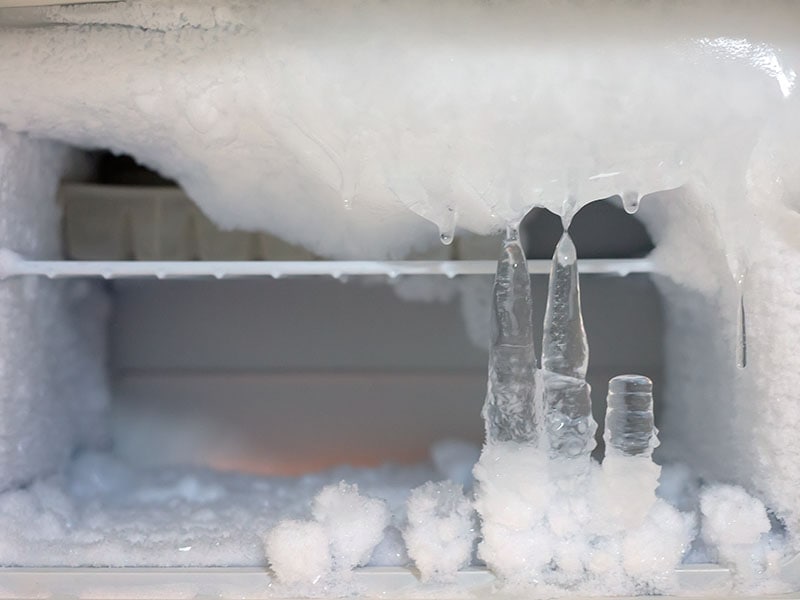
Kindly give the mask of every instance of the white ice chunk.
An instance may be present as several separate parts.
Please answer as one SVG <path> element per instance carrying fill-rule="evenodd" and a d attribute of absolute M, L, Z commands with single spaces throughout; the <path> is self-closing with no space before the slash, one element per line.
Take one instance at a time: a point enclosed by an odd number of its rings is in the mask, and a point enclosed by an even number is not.
<path fill-rule="evenodd" d="M 318 493 L 313 502 L 312 511 L 315 520 L 323 526 L 330 540 L 334 569 L 340 571 L 348 571 L 359 565 L 364 565 L 368 563 L 373 550 L 383 539 L 384 531 L 389 524 L 391 516 L 385 501 L 360 494 L 356 484 L 348 484 L 342 481 L 337 485 L 326 486 Z"/>
<path fill-rule="evenodd" d="M 403 534 L 405 539 L 409 555 L 417 566 L 423 580 L 435 580 L 446 581 L 453 580 L 458 570 L 469 563 L 472 553 L 477 527 L 472 504 L 463 492 L 462 486 L 448 481 L 429 482 L 413 490 L 407 504 L 408 525 Z"/>
<path fill-rule="evenodd" d="M 265 541 L 265 551 L 271 567 L 279 581 L 290 584 L 315 583 L 332 571 L 332 561 L 329 547 L 330 539 L 324 526 L 319 523 L 311 521 L 287 520 L 281 522 L 267 534 Z"/>
<path fill-rule="evenodd" d="M 702 515 L 702 538 L 708 544 L 716 548 L 721 562 L 735 569 L 739 578 L 745 580 L 751 579 L 766 568 L 764 561 L 764 551 L 771 526 L 765 506 L 762 501 L 752 496 L 741 486 L 718 484 L 708 486 L 701 491 L 700 500 L 700 507 Z"/>

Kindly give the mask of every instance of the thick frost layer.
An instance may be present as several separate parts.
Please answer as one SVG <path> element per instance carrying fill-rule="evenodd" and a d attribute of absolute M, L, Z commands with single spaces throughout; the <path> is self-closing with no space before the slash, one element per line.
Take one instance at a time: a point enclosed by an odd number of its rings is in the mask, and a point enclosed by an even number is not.
<path fill-rule="evenodd" d="M 680 563 L 695 534 L 694 515 L 680 512 L 653 494 L 660 469 L 649 461 L 621 467 L 564 459 L 552 460 L 544 450 L 507 442 L 486 447 L 475 472 L 479 487 L 475 505 L 482 519 L 482 539 L 478 554 L 504 581 L 507 587 L 540 596 L 569 592 L 580 594 L 628 594 L 677 592 L 674 570 Z"/>
<path fill-rule="evenodd" d="M 738 580 L 749 584 L 760 576 L 777 576 L 784 553 L 780 536 L 769 536 L 772 528 L 765 505 L 738 486 L 722 485 L 714 485 L 704 488 L 700 496 L 700 509 L 702 513 L 702 539 L 717 555 L 718 561 L 734 569 Z"/>
<path fill-rule="evenodd" d="M 7 29 L 0 36 L 0 123 L 79 145 L 125 151 L 179 181 L 209 215 L 224 226 L 265 229 L 323 253 L 352 256 L 397 253 L 434 236 L 417 215 L 433 221 L 446 238 L 457 225 L 483 233 L 517 220 L 534 204 L 560 212 L 624 191 L 635 195 L 677 187 L 701 173 L 698 157 L 738 149 L 749 154 L 754 132 L 794 93 L 797 50 L 793 4 L 626 2 L 586 3 L 445 1 L 364 3 L 305 0 L 299 2 L 132 0 L 120 4 L 0 12 L 0 19 L 10 25 L 46 22 L 51 27 Z"/>
<path fill-rule="evenodd" d="M 427 466 L 356 469 L 346 467 L 298 478 L 270 478 L 189 468 L 150 470 L 131 467 L 106 454 L 87 454 L 75 461 L 65 473 L 37 481 L 29 487 L 0 494 L 0 566 L 266 566 L 265 543 L 272 548 L 270 559 L 290 579 L 301 576 L 284 541 L 297 537 L 292 543 L 306 545 L 314 565 L 329 565 L 330 570 L 364 560 L 386 525 L 388 512 L 403 520 L 409 490 L 437 477 L 436 471 Z M 268 539 L 267 534 L 282 520 L 303 520 L 310 516 L 312 508 L 319 517 L 318 527 L 286 526 Z M 327 560 L 321 560 L 318 549 L 321 530 L 324 534 Z M 338 485 L 342 479 L 358 485 L 359 495 L 354 494 L 354 487 Z"/>
<path fill-rule="evenodd" d="M 68 460 L 76 447 L 103 444 L 108 432 L 104 420 L 108 397 L 105 367 L 105 327 L 108 311 L 106 299 L 98 287 L 85 281 L 57 282 L 33 278 L 0 281 L 0 490 L 29 481 L 33 477 L 56 470 Z M 60 246 L 58 211 L 55 200 L 58 182 L 71 163 L 70 154 L 58 145 L 34 141 L 0 127 L 0 246 L 37 258 L 58 258 Z"/>

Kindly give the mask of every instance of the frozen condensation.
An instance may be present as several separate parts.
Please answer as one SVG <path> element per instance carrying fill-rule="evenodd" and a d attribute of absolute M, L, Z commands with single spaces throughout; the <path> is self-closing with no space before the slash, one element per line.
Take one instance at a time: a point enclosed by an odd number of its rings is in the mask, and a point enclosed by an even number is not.
<path fill-rule="evenodd" d="M 780 539 L 769 535 L 772 527 L 763 502 L 747 493 L 742 487 L 718 484 L 704 488 L 700 496 L 700 508 L 702 515 L 702 539 L 711 548 L 716 551 L 718 560 L 734 569 L 737 576 L 741 581 L 751 582 L 759 575 L 769 574 L 775 577 L 784 554 Z"/>
<path fill-rule="evenodd" d="M 454 581 L 458 570 L 471 562 L 474 542 L 477 534 L 477 524 L 471 501 L 465 496 L 461 485 L 448 481 L 441 482 L 429 482 L 411 491 L 407 506 L 407 514 L 408 524 L 403 533 L 409 555 L 418 569 L 423 580 Z"/>
<path fill-rule="evenodd" d="M 271 569 L 279 581 L 290 584 L 304 583 L 313 585 L 332 571 L 332 562 L 328 532 L 322 524 L 312 521 L 286 520 L 281 522 L 267 534 L 265 541 L 265 550 Z"/>
<path fill-rule="evenodd" d="M 31 278 L 0 281 L 0 491 L 28 482 L 34 477 L 53 472 L 66 463 L 76 448 L 107 444 L 108 429 L 104 418 L 109 394 L 105 371 L 105 326 L 108 315 L 107 300 L 98 285 L 84 281 L 58 282 Z M 58 182 L 75 157 L 61 145 L 39 141 L 9 131 L 0 126 L 0 246 L 37 258 L 58 258 L 60 249 L 59 214 L 55 199 Z"/>
<path fill-rule="evenodd" d="M 314 498 L 311 508 L 313 520 L 283 520 L 266 535 L 265 552 L 277 578 L 284 583 L 297 583 L 316 584 L 335 572 L 338 580 L 347 579 L 350 572 L 356 567 L 368 564 L 373 551 L 384 538 L 384 533 L 391 520 L 391 515 L 386 502 L 378 498 L 371 498 L 360 493 L 357 485 L 341 481 L 336 485 L 329 485 L 320 490 Z"/>
<path fill-rule="evenodd" d="M 547 305 L 543 324 L 542 365 L 545 424 L 550 451 L 553 456 L 575 457 L 588 455 L 595 446 L 594 436 L 597 426 L 592 416 L 590 388 L 585 379 L 588 363 L 589 349 L 582 318 L 577 253 L 569 233 L 565 231 L 555 249 L 550 272 Z"/>
<path fill-rule="evenodd" d="M 606 444 L 606 455 L 613 453 L 628 456 L 639 456 L 650 458 L 658 442 L 654 423 L 653 406 L 652 381 L 647 377 L 639 375 L 621 375 L 611 379 L 608 384 L 607 407 L 604 437 Z"/>
<path fill-rule="evenodd" d="M 492 442 L 511 441 L 534 444 L 539 442 L 540 415 L 536 414 L 537 396 L 539 385 L 533 334 L 531 285 L 524 252 L 515 229 L 511 229 L 504 243 L 495 278 L 491 319 L 492 324 L 489 357 L 487 395 L 483 410 L 487 441 Z"/>
<path fill-rule="evenodd" d="M 208 215 L 223 226 L 267 230 L 326 255 L 361 258 L 400 255 L 461 227 L 485 233 L 517 221 L 532 205 L 570 214 L 589 201 L 622 193 L 628 211 L 646 194 L 637 212 L 653 236 L 667 331 L 662 456 L 685 462 L 705 480 L 726 480 L 757 491 L 794 539 L 800 527 L 798 332 L 800 328 L 800 165 L 797 159 L 800 119 L 796 83 L 800 49 L 798 2 L 633 2 L 574 3 L 449 0 L 441 2 L 298 2 L 132 0 L 108 5 L 0 11 L 0 123 L 13 130 L 78 146 L 125 152 L 179 182 Z M 607 494 L 620 489 L 610 462 L 588 466 L 579 478 L 564 478 L 530 441 L 536 440 L 534 421 L 509 425 L 493 418 L 489 441 L 526 439 L 526 449 L 509 441 L 488 446 L 476 470 L 484 528 L 483 553 L 496 571 L 543 577 L 561 586 L 601 588 L 585 572 L 606 572 L 603 589 L 650 590 L 668 588 L 649 566 L 666 573 L 684 546 L 683 517 L 656 500 L 640 526 L 623 539 L 609 533 L 593 538 L 592 527 L 613 523 L 608 505 L 596 519 L 584 492 L 602 480 Z M 4 282 L 0 299 L 1 337 L 11 349 L 2 360 L 2 487 L 54 470 L 76 444 L 98 435 L 105 391 L 99 359 L 101 306 L 77 302 L 91 316 L 72 321 L 52 284 Z M 70 515 L 50 481 L 2 494 L 8 506 L 0 551 L 11 560 L 154 561 L 152 550 L 129 543 L 140 523 L 126 512 L 158 497 L 182 503 L 197 483 L 182 477 L 129 495 L 119 512 Z M 0 155 L 3 246 L 37 258 L 56 253 L 56 211 L 50 202 L 60 171 L 56 147 L 3 131 Z M 251 506 L 231 517 L 248 563 L 263 560 L 263 522 L 240 526 Z M 195 560 L 192 549 L 161 557 L 167 565 L 222 560 L 208 541 L 209 554 Z M 158 525 L 172 541 L 186 535 L 167 515 Z M 50 542 L 64 534 L 82 550 L 73 555 Z M 737 369 L 735 355 L 746 338 L 746 369 Z M 554 498 L 551 477 L 573 487 Z M 524 402 L 512 406 L 546 421 Z M 207 498 L 225 497 L 215 485 L 207 487 Z M 64 383 L 65 356 L 75 377 Z M 98 547 L 97 530 L 112 540 Z M 87 529 L 65 527 L 77 517 Z M 746 297 L 746 336 L 740 305 Z"/>
<path fill-rule="evenodd" d="M 322 524 L 329 537 L 334 569 L 344 571 L 348 571 L 360 565 L 368 565 L 373 550 L 384 538 L 384 531 L 390 522 L 391 515 L 385 501 L 360 494 L 357 485 L 341 482 L 337 485 L 324 487 L 314 499 L 312 506 L 312 514 L 315 520 Z"/>
<path fill-rule="evenodd" d="M 55 27 L 5 29 L 0 40 L 0 81 L 10 81 L 0 107 L 0 121 L 12 128 L 86 147 L 106 147 L 132 155 L 178 181 L 212 218 L 226 227 L 262 228 L 323 254 L 358 257 L 401 253 L 441 237 L 447 241 L 457 226 L 483 233 L 500 229 L 538 204 L 559 213 L 567 196 L 576 206 L 631 189 L 641 195 L 685 184 L 695 176 L 704 155 L 753 143 L 750 134 L 793 99 L 796 30 L 791 24 L 794 8 L 781 2 L 766 9 L 715 1 L 694 5 L 612 3 L 600 5 L 446 0 L 433 11 L 428 3 L 266 3 L 243 0 L 221 6 L 211 0 L 132 0 L 114 5 L 3 11 L 0 22 L 10 25 L 59 24 Z M 704 90 L 687 98 L 682 90 Z"/>
<path fill-rule="evenodd" d="M 405 504 L 411 489 L 439 476 L 431 466 L 387 466 L 371 469 L 341 468 L 295 478 L 259 476 L 182 467 L 151 469 L 130 465 L 109 454 L 82 454 L 61 473 L 38 479 L 27 487 L 0 493 L 0 566 L 51 567 L 208 567 L 215 566 L 264 567 L 274 558 L 280 565 L 285 555 L 292 572 L 291 552 L 284 553 L 280 540 L 292 538 L 284 527 L 273 540 L 268 534 L 283 520 L 315 523 L 302 529 L 311 548 L 316 548 L 320 530 L 324 535 L 327 561 L 314 559 L 315 569 L 324 564 L 332 570 L 366 557 L 384 524 L 387 511 L 400 522 L 405 518 Z M 402 555 L 392 558 L 385 552 L 382 564 L 405 565 Z M 334 546 L 346 543 L 349 535 L 354 543 L 337 556 Z M 342 480 L 358 486 L 358 496 L 350 485 L 339 487 Z M 346 505 L 353 507 L 353 514 L 344 514 Z M 311 518 L 313 507 L 321 521 Z M 266 554 L 269 547 L 275 556 Z"/>

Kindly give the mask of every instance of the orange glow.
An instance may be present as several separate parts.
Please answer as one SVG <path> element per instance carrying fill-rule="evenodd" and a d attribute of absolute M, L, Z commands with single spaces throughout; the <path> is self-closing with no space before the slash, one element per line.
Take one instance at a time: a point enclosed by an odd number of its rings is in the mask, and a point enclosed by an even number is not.
<path fill-rule="evenodd" d="M 423 462 L 428 458 L 427 450 L 411 449 L 404 452 L 369 453 L 355 449 L 348 451 L 341 448 L 334 452 L 321 452 L 308 456 L 259 457 L 251 456 L 212 456 L 208 463 L 211 468 L 224 471 L 231 471 L 268 476 L 299 476 L 324 470 L 343 465 L 355 467 L 376 467 L 386 463 L 399 464 L 411 464 Z"/>

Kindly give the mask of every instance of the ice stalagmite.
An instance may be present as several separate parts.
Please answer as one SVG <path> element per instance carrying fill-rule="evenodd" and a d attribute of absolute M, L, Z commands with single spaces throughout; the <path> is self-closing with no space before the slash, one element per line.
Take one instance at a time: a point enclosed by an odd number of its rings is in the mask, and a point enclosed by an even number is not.
<path fill-rule="evenodd" d="M 596 425 L 591 412 L 590 388 L 585 379 L 588 362 L 588 346 L 581 313 L 579 280 L 576 249 L 566 230 L 556 247 L 551 266 L 547 306 L 544 323 L 542 362 L 544 384 L 545 428 L 547 435 L 547 445 L 551 457 L 575 457 L 589 454 L 595 445 L 594 436 Z"/>
<path fill-rule="evenodd" d="M 532 298 L 530 281 L 524 252 L 516 228 L 509 228 L 498 264 L 493 291 L 493 297 L 487 395 L 483 410 L 488 443 L 510 441 L 535 444 L 539 438 L 535 402 L 537 386 L 537 373 L 532 321 Z"/>
<path fill-rule="evenodd" d="M 606 458 L 613 455 L 651 458 L 654 448 L 658 445 L 657 432 L 654 424 L 653 407 L 652 382 L 649 378 L 639 375 L 620 375 L 609 380 L 605 426 Z"/>

